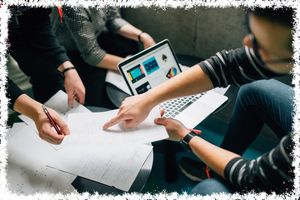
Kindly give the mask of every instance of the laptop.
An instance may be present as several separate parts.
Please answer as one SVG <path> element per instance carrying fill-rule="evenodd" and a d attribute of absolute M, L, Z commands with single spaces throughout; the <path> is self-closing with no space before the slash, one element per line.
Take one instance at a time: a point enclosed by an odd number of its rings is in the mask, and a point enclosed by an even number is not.
<path fill-rule="evenodd" d="M 159 87 L 159 85 L 182 72 L 182 71 L 172 47 L 169 41 L 166 39 L 157 44 L 134 55 L 119 63 L 118 67 L 132 95 L 136 95 L 141 94 L 155 87 Z M 227 97 L 213 91 L 209 91 L 194 95 L 177 98 L 167 101 L 159 105 L 159 106 L 165 110 L 165 117 L 170 117 L 179 120 L 189 128 L 193 128 L 197 125 L 220 106 L 227 101 Z"/>

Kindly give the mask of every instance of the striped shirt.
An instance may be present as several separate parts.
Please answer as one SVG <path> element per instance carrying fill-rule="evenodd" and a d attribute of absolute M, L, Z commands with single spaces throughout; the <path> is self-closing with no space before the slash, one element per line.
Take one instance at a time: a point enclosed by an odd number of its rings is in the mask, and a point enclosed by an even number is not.
<path fill-rule="evenodd" d="M 293 181 L 294 175 L 292 165 L 292 149 L 293 147 L 292 134 L 289 134 L 282 138 L 279 144 L 274 148 L 270 152 L 266 153 L 254 160 L 246 160 L 240 157 L 232 159 L 227 165 L 224 172 L 225 179 L 229 180 L 232 184 L 238 188 L 246 191 L 253 190 L 257 192 L 263 191 L 266 192 L 270 192 L 274 191 L 280 193 L 291 191 L 293 188 Z"/>
<path fill-rule="evenodd" d="M 230 161 L 225 168 L 224 173 L 225 179 L 242 191 L 246 191 L 253 190 L 257 192 L 263 191 L 268 192 L 274 191 L 280 193 L 291 190 L 293 186 L 293 179 L 294 175 L 292 167 L 292 149 L 293 143 L 291 133 L 281 139 L 280 143 L 275 148 L 254 160 L 246 160 L 241 157 L 235 158 Z M 260 59 L 254 53 L 252 48 L 245 47 L 233 50 L 218 52 L 215 56 L 203 61 L 199 64 L 202 69 L 209 77 L 215 87 L 225 87 L 230 84 L 238 86 L 260 79 L 267 79 L 276 76 L 277 74 L 265 68 Z"/>
<path fill-rule="evenodd" d="M 199 64 L 202 69 L 210 78 L 215 88 L 216 87 L 225 87 L 231 84 L 237 86 L 257 80 L 270 78 L 279 75 L 265 68 L 258 57 L 254 54 L 253 49 L 247 47 L 243 47 L 233 50 L 227 51 L 223 50 L 210 58 L 199 63 Z"/>

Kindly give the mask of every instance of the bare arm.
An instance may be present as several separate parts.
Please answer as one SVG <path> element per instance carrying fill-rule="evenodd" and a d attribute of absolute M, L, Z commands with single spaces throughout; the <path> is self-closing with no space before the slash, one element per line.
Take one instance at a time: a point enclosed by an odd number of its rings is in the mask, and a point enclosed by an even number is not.
<path fill-rule="evenodd" d="M 117 33 L 122 36 L 129 39 L 137 41 L 139 41 L 138 39 L 138 35 L 141 34 L 140 37 L 140 38 L 144 45 L 144 49 L 145 48 L 149 47 L 155 44 L 155 42 L 150 35 L 144 32 L 130 24 L 125 24 L 119 29 Z M 109 70 L 113 70 L 118 71 L 117 65 L 121 62 L 124 58 L 114 55 L 106 53 L 102 60 L 97 64 L 96 65 L 97 67 L 104 68 Z"/>
<path fill-rule="evenodd" d="M 190 140 L 189 144 L 194 154 L 210 167 L 210 168 L 224 178 L 224 170 L 227 165 L 232 159 L 240 156 L 234 153 L 221 148 L 208 142 L 200 137 L 194 137 Z M 156 124 L 165 126 L 166 129 L 169 135 L 169 139 L 175 141 L 179 141 L 183 139 L 189 132 L 189 130 L 182 123 L 178 121 L 173 119 L 163 118 L 157 118 L 155 121 Z"/>
<path fill-rule="evenodd" d="M 122 36 L 127 38 L 130 39 L 137 41 L 138 41 L 138 36 L 142 31 L 139 29 L 130 24 L 125 24 L 127 25 L 124 25 L 119 29 L 117 33 Z"/>
<path fill-rule="evenodd" d="M 130 24 L 127 24 L 123 26 L 118 30 L 118 34 L 129 39 L 136 40 L 134 41 L 139 41 L 139 35 L 141 41 L 144 45 L 144 48 L 147 48 L 155 44 L 155 42 L 154 40 L 148 33 L 144 32 Z"/>
<path fill-rule="evenodd" d="M 165 100 L 181 96 L 191 95 L 194 94 L 212 89 L 213 87 L 212 83 L 209 78 L 197 64 L 190 69 L 178 75 L 167 81 L 158 87 L 156 87 L 145 93 L 140 95 L 130 97 L 125 99 L 120 108 L 118 115 L 103 125 L 103 128 L 106 129 L 116 124 L 123 122 L 125 127 L 129 128 L 133 128 L 145 119 L 150 111 L 154 107 Z"/>
<path fill-rule="evenodd" d="M 195 66 L 180 74 L 167 81 L 158 87 L 151 89 L 149 92 L 145 93 L 145 97 L 146 95 L 152 101 L 153 105 L 153 107 L 158 104 L 166 100 L 171 99 L 177 97 L 190 95 L 198 93 L 212 89 L 213 87 L 212 83 L 208 76 L 202 70 L 199 65 L 195 65 Z"/>
<path fill-rule="evenodd" d="M 221 148 L 208 142 L 205 140 L 199 137 L 193 137 L 189 144 L 194 154 L 199 158 L 205 163 L 209 166 L 208 167 L 224 178 L 224 172 L 225 168 L 227 165 L 233 158 L 240 157 L 239 155 Z"/>

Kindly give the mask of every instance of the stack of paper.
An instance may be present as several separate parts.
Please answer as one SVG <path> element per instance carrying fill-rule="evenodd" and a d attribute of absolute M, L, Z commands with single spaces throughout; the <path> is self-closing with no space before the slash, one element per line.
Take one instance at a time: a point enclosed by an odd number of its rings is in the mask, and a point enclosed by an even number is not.
<path fill-rule="evenodd" d="M 55 177 L 57 174 L 52 175 L 54 169 L 45 168 L 45 166 L 57 169 L 61 171 L 69 173 L 67 179 L 62 176 L 58 180 L 64 179 L 68 180 L 76 175 L 84 177 L 125 191 L 129 190 L 136 177 L 152 150 L 152 146 L 145 144 L 154 141 L 164 139 L 168 137 L 164 127 L 155 125 L 154 118 L 159 116 L 159 109 L 154 109 L 147 120 L 135 129 L 129 130 L 125 130 L 118 126 L 113 127 L 107 131 L 102 130 L 103 123 L 116 115 L 117 110 L 98 113 L 92 113 L 80 104 L 71 109 L 67 105 L 67 96 L 64 92 L 60 91 L 49 100 L 46 105 L 57 111 L 68 122 L 71 134 L 65 137 L 61 145 L 51 145 L 39 138 L 34 124 L 32 120 L 24 116 L 20 117 L 27 123 L 27 127 L 23 124 L 22 130 L 12 131 L 13 136 L 8 137 L 8 145 L 9 159 L 12 164 L 17 162 L 21 166 L 28 166 L 27 174 L 31 174 L 32 170 L 43 171 L 39 174 L 49 173 L 44 177 Z M 51 179 L 47 180 L 45 184 L 52 184 Z M 11 182 L 14 183 L 16 178 L 12 178 Z M 39 163 L 34 168 L 33 163 Z M 58 174 L 62 172 L 56 171 Z M 40 184 L 42 188 L 44 184 Z"/>
<path fill-rule="evenodd" d="M 28 127 L 25 123 L 17 123 L 8 131 L 7 138 L 8 144 L 7 148 L 8 152 L 7 178 L 8 188 L 13 192 L 19 194 L 29 195 L 38 192 L 50 192 L 54 193 L 61 192 L 71 192 L 75 191 L 71 184 L 76 177 L 76 176 L 53 169 L 46 166 L 41 162 L 40 157 L 48 157 L 30 144 L 41 143 L 42 148 L 47 147 L 53 150 L 52 148 L 38 137 L 33 130 Z M 40 155 L 36 157 L 36 153 L 40 153 Z"/>

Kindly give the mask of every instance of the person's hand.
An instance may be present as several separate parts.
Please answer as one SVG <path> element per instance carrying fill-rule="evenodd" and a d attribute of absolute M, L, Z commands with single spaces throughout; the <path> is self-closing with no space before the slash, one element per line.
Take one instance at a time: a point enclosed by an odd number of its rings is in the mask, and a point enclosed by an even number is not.
<path fill-rule="evenodd" d="M 141 37 L 141 42 L 143 43 L 144 49 L 145 49 L 152 46 L 156 44 L 156 43 L 152 37 L 147 33 L 143 32 L 140 37 Z"/>
<path fill-rule="evenodd" d="M 164 112 L 162 109 L 160 113 L 161 117 L 160 118 L 156 118 L 154 122 L 158 125 L 162 125 L 165 126 L 166 130 L 167 131 L 169 136 L 169 140 L 175 141 L 179 141 L 181 140 L 190 132 L 188 128 L 187 128 L 179 121 L 171 118 L 167 118 L 163 117 L 164 113 Z"/>
<path fill-rule="evenodd" d="M 73 106 L 74 100 L 77 100 L 79 103 L 84 104 L 85 98 L 85 88 L 76 70 L 70 70 L 66 72 L 65 72 L 64 76 L 65 76 L 64 82 L 64 86 L 68 96 L 68 104 L 71 108 Z"/>
<path fill-rule="evenodd" d="M 60 130 L 62 134 L 60 135 L 59 135 L 51 124 L 45 113 L 42 111 L 37 113 L 37 114 L 33 119 L 37 128 L 39 135 L 40 138 L 52 144 L 60 144 L 66 135 L 69 135 L 70 133 L 68 126 L 60 117 L 55 111 L 49 108 L 48 107 L 48 111 Z"/>
<path fill-rule="evenodd" d="M 149 98 L 144 95 L 146 94 L 140 94 L 140 95 L 129 97 L 124 100 L 121 105 L 118 112 L 117 116 L 114 117 L 103 125 L 103 129 L 107 129 L 110 127 L 120 123 L 123 123 L 124 128 L 133 128 L 137 126 L 140 123 L 145 120 L 148 115 L 153 107 L 153 105 L 149 102 Z"/>

